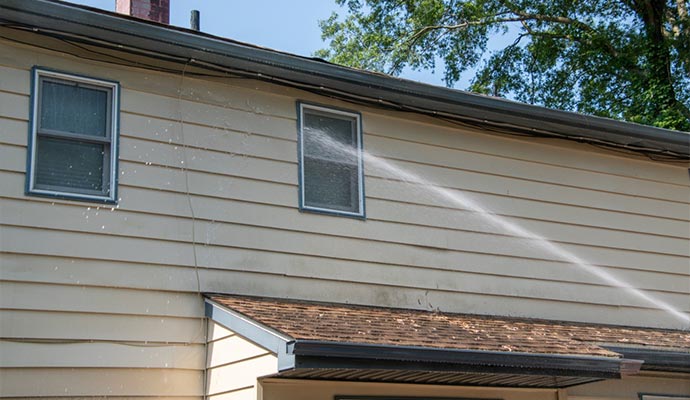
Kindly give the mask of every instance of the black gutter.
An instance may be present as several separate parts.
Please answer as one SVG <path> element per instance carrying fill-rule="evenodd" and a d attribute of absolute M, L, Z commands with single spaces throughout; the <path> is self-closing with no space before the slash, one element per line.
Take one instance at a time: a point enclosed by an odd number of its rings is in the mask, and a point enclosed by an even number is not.
<path fill-rule="evenodd" d="M 607 349 L 623 355 L 623 357 L 637 359 L 645 362 L 642 366 L 642 370 L 673 372 L 679 372 L 690 373 L 690 352 L 674 351 L 655 349 L 626 347 L 612 346 L 601 346 Z"/>
<path fill-rule="evenodd" d="M 295 356 L 295 368 L 397 369 L 401 370 L 458 371 L 492 373 L 526 374 L 604 378 L 619 378 L 624 375 L 634 374 L 639 371 L 642 361 L 612 357 L 601 357 L 490 351 L 422 348 L 418 347 L 329 342 L 306 340 L 297 340 L 288 344 L 287 353 Z"/>
<path fill-rule="evenodd" d="M 455 118 L 461 121 L 523 133 L 544 132 L 574 140 L 632 148 L 641 148 L 646 152 L 673 155 L 683 159 L 690 159 L 690 136 L 686 133 L 534 106 L 396 78 L 340 66 L 317 60 L 252 46 L 198 32 L 127 18 L 116 14 L 49 0 L 0 0 L 0 19 L 5 22 L 42 29 L 78 35 L 99 41 L 122 45 L 124 50 L 129 47 L 188 60 L 193 60 L 248 72 L 269 79 L 276 79 L 307 85 L 331 93 L 342 92 L 344 98 L 366 97 L 373 103 L 378 101 L 393 104 L 404 110 Z"/>

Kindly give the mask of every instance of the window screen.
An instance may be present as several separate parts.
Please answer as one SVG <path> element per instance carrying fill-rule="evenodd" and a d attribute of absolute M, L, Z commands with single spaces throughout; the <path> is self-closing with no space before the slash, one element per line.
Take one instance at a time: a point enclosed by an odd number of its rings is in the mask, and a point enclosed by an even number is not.
<path fill-rule="evenodd" d="M 117 83 L 75 76 L 36 68 L 34 72 L 32 129 L 30 156 L 30 170 L 27 174 L 29 193 L 34 194 L 92 200 L 115 201 L 115 188 L 117 151 Z"/>
<path fill-rule="evenodd" d="M 48 130 L 75 133 L 103 137 L 107 136 L 108 126 L 109 102 L 110 90 L 103 88 L 93 88 L 73 82 L 55 81 L 43 78 L 41 84 L 40 119 L 39 123 L 41 130 Z"/>
<path fill-rule="evenodd" d="M 361 134 L 358 114 L 327 109 L 320 107 L 301 104 L 301 142 L 301 184 L 302 208 L 308 210 L 339 213 L 344 215 L 363 216 Z"/>

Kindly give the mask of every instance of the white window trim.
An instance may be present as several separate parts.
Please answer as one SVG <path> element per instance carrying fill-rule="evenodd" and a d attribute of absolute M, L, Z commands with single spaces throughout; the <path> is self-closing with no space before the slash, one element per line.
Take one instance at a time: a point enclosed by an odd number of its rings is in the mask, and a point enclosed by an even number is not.
<path fill-rule="evenodd" d="M 30 141 L 30 147 L 27 176 L 27 194 L 69 199 L 113 203 L 117 203 L 118 153 L 119 129 L 119 108 L 120 88 L 118 82 L 93 78 L 36 67 L 33 67 L 32 75 Z M 40 93 L 40 82 L 43 77 L 60 79 L 67 81 L 87 84 L 92 86 L 105 88 L 110 90 L 110 104 L 109 145 L 110 151 L 108 156 L 109 178 L 107 195 L 100 195 L 85 193 L 81 193 L 77 190 L 73 191 L 64 191 L 45 189 L 35 187 L 35 177 L 37 154 L 39 109 Z"/>
<path fill-rule="evenodd" d="M 326 214 L 355 217 L 358 218 L 365 218 L 365 202 L 363 164 L 362 123 L 361 114 L 354 112 L 336 109 L 307 103 L 298 102 L 299 114 L 299 197 L 299 202 L 300 210 L 317 212 Z M 357 147 L 357 168 L 358 208 L 359 212 L 351 212 L 323 207 L 309 206 L 305 204 L 304 163 L 304 116 L 305 110 L 312 110 L 332 115 L 345 117 L 355 120 L 356 137 Z"/>

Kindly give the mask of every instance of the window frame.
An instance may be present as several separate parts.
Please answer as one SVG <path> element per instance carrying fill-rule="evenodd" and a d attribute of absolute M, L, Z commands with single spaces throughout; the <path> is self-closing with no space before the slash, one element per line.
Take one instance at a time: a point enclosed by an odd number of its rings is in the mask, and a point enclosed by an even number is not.
<path fill-rule="evenodd" d="M 301 101 L 297 101 L 297 107 L 298 153 L 299 207 L 300 211 L 347 217 L 361 219 L 366 219 L 365 202 L 364 175 L 363 154 L 363 134 L 361 113 L 329 106 L 325 106 Z M 305 111 L 310 111 L 334 118 L 340 118 L 344 120 L 354 120 L 355 135 L 357 144 L 357 184 L 358 196 L 357 201 L 359 212 L 351 212 L 319 206 L 307 205 L 305 197 L 305 187 L 304 160 L 305 156 L 304 147 L 304 119 Z M 326 158 L 314 157 L 316 159 L 323 161 L 331 161 Z"/>
<path fill-rule="evenodd" d="M 55 70 L 34 65 L 31 72 L 31 88 L 30 101 L 26 183 L 25 191 L 27 195 L 113 204 L 117 204 L 118 162 L 120 114 L 120 86 L 119 82 Z M 36 170 L 38 142 L 41 137 L 81 142 L 102 144 L 110 150 L 104 152 L 102 178 L 103 187 L 102 191 L 72 188 L 65 186 L 52 185 L 47 187 L 36 187 Z M 40 114 L 43 100 L 41 83 L 45 81 L 68 83 L 107 92 L 108 105 L 106 119 L 106 131 L 104 137 L 40 128 Z"/>

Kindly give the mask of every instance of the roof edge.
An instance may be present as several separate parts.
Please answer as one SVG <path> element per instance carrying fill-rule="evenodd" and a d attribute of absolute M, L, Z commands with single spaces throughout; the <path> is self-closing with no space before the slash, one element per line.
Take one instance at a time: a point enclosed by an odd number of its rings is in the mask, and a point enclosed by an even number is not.
<path fill-rule="evenodd" d="M 323 91 L 340 92 L 344 98 L 363 98 L 363 92 L 372 105 L 390 103 L 405 111 L 411 111 L 429 115 L 448 116 L 478 124 L 523 132 L 551 132 L 556 136 L 584 142 L 613 144 L 617 146 L 650 153 L 671 154 L 690 160 L 690 134 L 682 132 L 557 110 L 435 86 L 332 64 L 317 60 L 249 45 L 184 29 L 131 19 L 107 12 L 49 0 L 0 0 L 4 20 L 59 32 L 74 32 L 89 38 L 153 52 L 252 72 L 257 77 L 276 78 L 289 82 L 312 86 Z"/>
<path fill-rule="evenodd" d="M 673 350 L 663 350 L 659 349 L 609 345 L 602 345 L 603 348 L 622 354 L 623 357 L 643 360 L 642 370 L 668 372 L 677 372 L 690 373 L 690 352 L 677 351 Z"/>
<path fill-rule="evenodd" d="M 333 368 L 333 362 L 339 360 L 344 366 L 360 364 L 369 365 L 373 363 L 410 363 L 439 364 L 443 370 L 450 368 L 462 370 L 509 373 L 534 374 L 552 374 L 562 376 L 573 376 L 597 378 L 619 378 L 625 375 L 633 375 L 640 371 L 643 361 L 623 358 L 550 354 L 541 354 L 453 349 L 441 349 L 401 346 L 332 342 L 309 340 L 298 340 L 288 344 L 288 352 L 296 356 L 296 366 L 306 368 L 305 359 L 310 364 L 318 360 Z"/>

